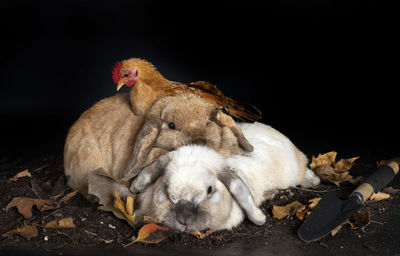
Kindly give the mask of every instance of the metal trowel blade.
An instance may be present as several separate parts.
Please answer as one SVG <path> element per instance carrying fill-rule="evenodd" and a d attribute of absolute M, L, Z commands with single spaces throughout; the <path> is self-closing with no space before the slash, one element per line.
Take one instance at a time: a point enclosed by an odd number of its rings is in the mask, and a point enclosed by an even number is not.
<path fill-rule="evenodd" d="M 319 240 L 331 232 L 331 231 L 344 222 L 349 218 L 357 211 L 362 208 L 357 198 L 351 197 L 346 200 L 341 200 L 330 190 L 321 200 L 317 206 L 306 220 L 302 225 L 298 231 L 299 238 L 307 243 Z"/>

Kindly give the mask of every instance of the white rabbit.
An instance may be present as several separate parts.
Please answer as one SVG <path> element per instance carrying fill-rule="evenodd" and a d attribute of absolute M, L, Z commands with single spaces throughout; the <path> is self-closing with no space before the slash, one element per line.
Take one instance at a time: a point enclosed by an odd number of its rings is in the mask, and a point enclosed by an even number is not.
<path fill-rule="evenodd" d="M 248 141 L 253 145 L 254 151 L 244 155 L 234 155 L 226 158 L 209 147 L 198 145 L 189 145 L 181 147 L 160 157 L 157 161 L 143 168 L 136 178 L 132 181 L 130 189 L 133 192 L 140 192 L 137 197 L 138 211 L 161 221 L 170 227 L 177 230 L 204 230 L 209 228 L 213 230 L 229 229 L 241 223 L 246 215 L 254 223 L 260 225 L 265 223 L 266 218 L 263 212 L 258 207 L 268 196 L 268 192 L 278 189 L 283 189 L 293 186 L 300 185 L 304 187 L 319 185 L 320 180 L 307 166 L 307 157 L 293 145 L 289 139 L 271 127 L 257 122 L 252 124 L 243 123 L 239 125 Z"/>
<path fill-rule="evenodd" d="M 132 112 L 128 94 L 119 94 L 102 100 L 86 111 L 81 116 L 70 129 L 66 139 L 64 154 L 64 164 L 65 174 L 68 178 L 70 186 L 86 195 L 88 187 L 87 174 L 98 168 L 103 168 L 107 174 L 117 179 L 123 178 L 128 181 L 135 176 L 142 167 L 154 161 L 159 155 L 190 143 L 201 143 L 209 146 L 225 156 L 254 150 L 232 118 L 213 105 L 208 103 L 199 96 L 192 94 L 183 94 L 165 97 L 158 100 L 151 108 L 146 116 L 137 116 Z"/>

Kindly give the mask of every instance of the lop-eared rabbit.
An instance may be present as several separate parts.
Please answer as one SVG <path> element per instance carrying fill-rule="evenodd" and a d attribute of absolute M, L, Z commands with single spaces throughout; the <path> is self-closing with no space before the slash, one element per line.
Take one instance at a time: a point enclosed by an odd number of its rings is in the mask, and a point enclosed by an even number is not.
<path fill-rule="evenodd" d="M 154 161 L 161 155 L 184 145 L 192 143 L 204 144 L 225 156 L 252 151 L 253 147 L 246 139 L 232 118 L 198 96 L 191 94 L 183 94 L 161 98 L 152 106 L 146 117 L 134 115 L 131 109 L 129 94 L 119 94 L 102 100 L 83 113 L 70 129 L 66 141 L 64 151 L 64 168 L 70 186 L 78 190 L 83 194 L 87 196 L 88 183 L 87 174 L 99 168 L 103 168 L 107 174 L 116 179 L 123 179 L 126 183 L 136 176 L 142 167 Z"/>
<path fill-rule="evenodd" d="M 140 192 L 137 197 L 138 212 L 152 217 L 179 231 L 212 229 L 213 230 L 230 229 L 241 223 L 246 215 L 254 223 L 260 225 L 265 223 L 266 218 L 259 206 L 273 191 L 299 185 L 306 187 L 318 185 L 320 180 L 307 166 L 307 157 L 293 145 L 289 139 L 271 127 L 257 122 L 252 124 L 244 123 L 239 125 L 246 137 L 253 146 L 255 151 L 242 155 L 236 155 L 225 157 L 207 146 L 195 145 L 187 145 L 162 156 L 156 161 L 142 169 L 138 175 L 133 181 L 130 188 L 131 192 Z"/>

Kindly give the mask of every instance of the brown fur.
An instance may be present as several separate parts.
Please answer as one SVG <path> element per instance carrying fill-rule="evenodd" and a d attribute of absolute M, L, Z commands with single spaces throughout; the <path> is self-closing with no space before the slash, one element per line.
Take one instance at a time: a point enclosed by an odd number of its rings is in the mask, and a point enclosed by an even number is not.
<path fill-rule="evenodd" d="M 252 147 L 231 117 L 214 108 L 214 106 L 206 102 L 196 95 L 190 94 L 183 94 L 179 95 L 165 97 L 157 101 L 149 113 L 145 123 L 138 136 L 136 144 L 130 162 L 126 171 L 125 179 L 130 179 L 134 177 L 142 167 L 154 161 L 164 151 L 158 151 L 159 153 L 151 152 L 157 149 L 163 149 L 167 151 L 171 151 L 183 145 L 186 145 L 191 143 L 204 144 L 216 150 L 226 157 L 232 154 L 239 154 L 245 151 L 253 151 Z M 170 122 L 174 123 L 175 129 L 167 128 Z M 173 98 L 174 104 L 170 104 Z M 152 158 L 147 157 L 152 155 Z"/>
<path fill-rule="evenodd" d="M 82 115 L 70 129 L 66 140 L 64 152 L 64 163 L 65 173 L 69 178 L 69 185 L 86 195 L 87 191 L 87 174 L 95 169 L 102 168 L 110 175 L 117 179 L 125 177 L 126 181 L 135 176 L 138 171 L 145 165 L 150 163 L 166 152 L 190 143 L 203 143 L 226 155 L 239 153 L 253 149 L 230 117 L 214 109 L 213 105 L 207 103 L 199 97 L 192 94 L 171 96 L 158 100 L 151 109 L 146 119 L 142 116 L 135 116 L 131 110 L 128 94 L 121 94 L 100 101 Z M 168 128 L 168 122 L 174 122 L 176 130 Z"/>
<path fill-rule="evenodd" d="M 66 139 L 64 151 L 64 163 L 65 173 L 69 178 L 69 185 L 85 194 L 87 190 L 87 185 L 86 176 L 88 172 L 100 168 L 104 168 L 111 175 L 115 177 L 122 177 L 137 135 L 144 121 L 144 117 L 140 117 L 133 115 L 130 107 L 129 94 L 120 94 L 109 98 L 102 100 L 86 111 L 81 116 L 70 129 Z"/>

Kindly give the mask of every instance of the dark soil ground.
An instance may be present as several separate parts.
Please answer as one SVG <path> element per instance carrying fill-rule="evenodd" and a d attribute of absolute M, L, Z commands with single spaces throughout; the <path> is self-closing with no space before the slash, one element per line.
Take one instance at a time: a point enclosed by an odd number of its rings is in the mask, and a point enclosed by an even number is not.
<path fill-rule="evenodd" d="M 62 156 L 33 159 L 26 162 L 22 159 L 9 160 L 5 158 L 1 160 L 0 167 L 2 176 L 0 182 L 0 205 L 1 209 L 0 222 L 0 235 L 15 228 L 23 226 L 24 222 L 37 224 L 39 233 L 37 237 L 28 240 L 19 235 L 14 235 L 0 238 L 0 255 L 77 255 L 91 253 L 102 255 L 109 253 L 123 255 L 173 255 L 177 253 L 185 254 L 189 252 L 193 255 L 207 255 L 211 253 L 215 255 L 326 255 L 394 255 L 400 253 L 399 239 L 400 229 L 400 200 L 399 195 L 393 195 L 391 199 L 368 204 L 366 208 L 371 212 L 371 223 L 363 229 L 351 230 L 346 226 L 334 237 L 329 236 L 318 242 L 307 244 L 301 241 L 296 234 L 301 222 L 295 216 L 282 220 L 273 219 L 271 212 L 273 205 L 283 205 L 296 200 L 306 204 L 309 199 L 322 195 L 326 192 L 317 192 L 337 188 L 334 186 L 323 184 L 311 191 L 294 188 L 279 193 L 273 200 L 265 202 L 262 206 L 263 211 L 268 215 L 267 222 L 264 226 L 257 226 L 247 221 L 232 230 L 215 232 L 203 239 L 184 233 L 170 233 L 168 238 L 159 244 L 148 244 L 136 243 L 127 248 L 122 246 L 131 241 L 132 237 L 137 235 L 138 230 L 133 228 L 123 221 L 115 217 L 111 213 L 98 210 L 97 205 L 89 203 L 79 194 L 63 204 L 59 209 L 40 212 L 34 207 L 32 218 L 26 219 L 14 208 L 4 210 L 13 197 L 21 196 L 38 198 L 31 188 L 31 181 L 47 184 L 50 189 L 57 179 L 63 175 Z M 53 229 L 45 228 L 44 224 L 54 219 L 60 219 L 67 217 L 72 217 L 77 228 L 65 229 Z M 15 173 L 28 168 L 32 174 L 32 178 L 24 177 L 14 181 L 8 181 Z M 362 157 L 354 168 L 354 172 L 371 168 L 371 161 L 363 162 Z M 337 191 L 338 195 L 343 196 L 348 195 L 354 187 L 349 185 Z M 400 188 L 400 180 L 398 176 L 391 185 L 395 188 Z"/>

